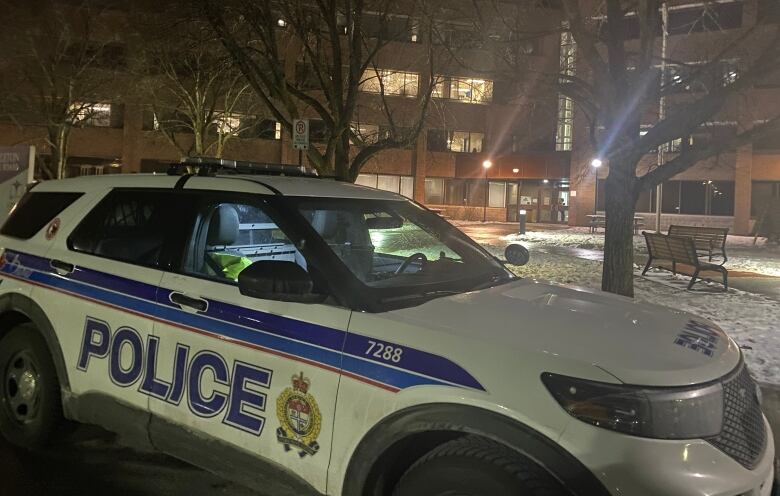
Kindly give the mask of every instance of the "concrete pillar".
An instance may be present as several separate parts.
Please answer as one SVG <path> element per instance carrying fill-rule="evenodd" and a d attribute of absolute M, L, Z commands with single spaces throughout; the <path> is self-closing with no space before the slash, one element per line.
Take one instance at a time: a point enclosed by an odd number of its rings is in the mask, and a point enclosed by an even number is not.
<path fill-rule="evenodd" d="M 751 229 L 750 225 L 751 209 L 752 179 L 752 164 L 753 154 L 752 143 L 736 149 L 735 191 L 734 220 L 734 234 L 745 235 L 750 234 Z"/>
<path fill-rule="evenodd" d="M 139 152 L 140 146 L 141 136 L 143 129 L 143 106 L 136 104 L 126 104 L 124 110 L 123 133 L 122 155 L 123 173 L 136 173 L 141 171 L 141 157 Z"/>
<path fill-rule="evenodd" d="M 412 155 L 412 172 L 414 176 L 414 200 L 424 204 L 425 196 L 425 183 L 427 163 L 429 156 L 427 152 L 427 131 L 423 129 L 417 139 Z"/>

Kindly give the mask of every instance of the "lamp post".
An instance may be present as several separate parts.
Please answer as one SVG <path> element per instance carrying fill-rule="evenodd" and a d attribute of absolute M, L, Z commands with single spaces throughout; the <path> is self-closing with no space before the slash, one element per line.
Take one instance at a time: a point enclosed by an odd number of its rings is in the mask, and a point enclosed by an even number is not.
<path fill-rule="evenodd" d="M 483 223 L 486 222 L 486 212 L 488 204 L 489 185 L 488 180 L 488 171 L 492 165 L 492 162 L 489 160 L 485 160 L 482 164 L 485 173 L 484 177 L 485 183 L 484 202 L 483 211 Z"/>
<path fill-rule="evenodd" d="M 598 175 L 599 169 L 603 164 L 602 160 L 598 158 L 594 158 L 591 163 L 591 165 L 595 171 L 595 187 L 594 210 L 594 215 L 598 214 L 597 213 L 598 197 L 598 185 L 599 179 Z"/>

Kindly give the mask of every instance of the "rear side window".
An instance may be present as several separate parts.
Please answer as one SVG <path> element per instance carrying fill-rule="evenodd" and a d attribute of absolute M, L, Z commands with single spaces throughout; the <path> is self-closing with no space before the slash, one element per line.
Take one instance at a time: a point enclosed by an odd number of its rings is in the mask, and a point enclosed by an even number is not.
<path fill-rule="evenodd" d="M 183 237 L 190 224 L 193 215 L 190 201 L 191 195 L 185 194 L 177 194 L 170 190 L 115 190 L 108 194 L 85 218 L 69 237 L 69 245 L 72 250 L 91 254 L 102 257 L 148 267 L 165 268 L 177 242 L 179 254 L 184 247 Z"/>
<path fill-rule="evenodd" d="M 24 195 L 0 230 L 0 234 L 16 238 L 25 239 L 31 238 L 66 208 L 83 195 L 83 193 L 61 192 L 29 192 Z"/>

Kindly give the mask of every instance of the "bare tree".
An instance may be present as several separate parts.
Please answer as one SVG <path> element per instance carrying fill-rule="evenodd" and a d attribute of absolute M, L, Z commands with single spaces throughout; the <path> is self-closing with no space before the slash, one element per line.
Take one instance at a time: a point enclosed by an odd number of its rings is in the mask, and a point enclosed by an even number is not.
<path fill-rule="evenodd" d="M 752 119 L 730 136 L 697 146 L 688 146 L 688 138 L 728 109 L 746 105 L 745 96 L 755 83 L 775 71 L 780 60 L 780 31 L 777 24 L 758 23 L 727 34 L 718 32 L 695 56 L 695 63 L 686 63 L 668 55 L 662 58 L 663 0 L 559 0 L 557 12 L 561 33 L 570 33 L 575 43 L 568 53 L 577 57 L 576 73 L 571 70 L 548 74 L 549 81 L 557 79 L 559 91 L 574 101 L 587 121 L 588 136 L 597 156 L 610 166 L 606 182 L 606 229 L 602 290 L 633 297 L 633 219 L 639 195 L 704 160 L 724 154 L 780 128 L 780 116 L 773 115 L 754 123 Z M 487 9 L 503 13 L 500 19 L 518 19 L 521 7 L 516 7 L 514 12 L 503 2 L 477 2 L 472 2 L 475 22 L 484 26 Z M 721 31 L 715 8 L 718 2 L 704 2 L 699 17 L 689 21 L 691 31 Z M 675 154 L 648 167 L 645 158 L 650 150 L 668 150 L 675 141 L 682 144 Z M 673 64 L 682 69 L 662 80 L 659 67 L 663 64 Z M 541 32 L 521 27 L 514 39 L 524 40 Z M 669 98 L 668 112 L 659 113 L 659 100 L 663 97 Z M 738 60 L 738 66 L 724 71 L 723 61 Z M 514 67 L 511 58 L 507 58 L 508 67 Z M 680 95 L 680 88 L 692 89 Z"/>
<path fill-rule="evenodd" d="M 431 103 L 431 92 L 435 81 L 434 50 L 431 41 L 431 16 L 419 2 L 413 1 L 404 6 L 403 15 L 393 9 L 394 2 L 383 0 L 341 0 L 328 2 L 303 0 L 231 1 L 199 0 L 199 6 L 227 52 L 246 78 L 255 93 L 288 134 L 292 134 L 292 121 L 296 118 L 315 116 L 322 122 L 321 145 L 309 147 L 307 154 L 309 161 L 322 173 L 333 174 L 344 180 L 354 181 L 367 160 L 381 150 L 412 144 L 422 128 Z M 402 32 L 413 32 L 421 44 L 419 60 L 391 60 L 390 42 Z M 369 114 L 373 123 L 381 126 L 381 132 L 361 132 L 359 122 Z M 398 83 L 398 71 L 408 67 L 424 67 L 423 75 L 409 73 L 409 79 Z M 397 96 L 413 97 L 390 104 L 386 100 Z"/>
<path fill-rule="evenodd" d="M 150 100 L 154 118 L 154 125 L 183 156 L 207 156 L 222 157 L 227 142 L 247 129 L 254 122 L 253 116 L 258 110 L 257 101 L 244 77 L 222 53 L 220 43 L 196 22 L 172 25 L 173 16 L 169 14 L 150 20 L 147 15 L 138 19 L 138 25 L 155 28 L 147 31 L 143 48 L 140 52 L 142 60 L 136 64 L 141 74 L 141 93 Z M 148 35 L 148 31 L 164 34 Z"/>
<path fill-rule="evenodd" d="M 95 104 L 107 97 L 107 88 L 113 81 L 117 61 L 114 40 L 102 18 L 103 12 L 92 7 L 88 0 L 78 4 L 47 2 L 42 4 L 2 6 L 4 12 L 14 12 L 14 18 L 7 20 L 1 36 L 0 66 L 5 66 L 3 81 L 5 100 L 4 114 L 21 127 L 29 125 L 46 127 L 45 141 L 49 149 L 48 158 L 43 161 L 42 175 L 47 178 L 64 178 L 67 163 L 70 133 L 73 127 L 89 124 L 92 120 L 105 118 L 103 107 Z"/>

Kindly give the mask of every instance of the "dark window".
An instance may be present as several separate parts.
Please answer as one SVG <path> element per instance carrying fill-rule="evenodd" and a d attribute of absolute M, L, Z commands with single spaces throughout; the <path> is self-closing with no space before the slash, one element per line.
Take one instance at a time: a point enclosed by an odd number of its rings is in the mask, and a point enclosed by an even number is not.
<path fill-rule="evenodd" d="M 662 199 L 662 213 L 676 214 L 680 213 L 680 181 L 669 181 L 663 184 Z"/>
<path fill-rule="evenodd" d="M 159 191 L 143 190 L 115 190 L 100 202 L 83 220 L 69 238 L 69 246 L 73 250 L 111 259 L 149 267 L 167 268 L 168 260 L 174 251 L 180 252 L 183 247 L 183 237 L 192 217 L 192 195 L 184 193 L 175 193 L 170 190 Z M 179 249 L 170 245 L 174 241 L 180 242 Z M 170 248 L 170 252 L 165 252 L 166 248 Z"/>
<path fill-rule="evenodd" d="M 425 203 L 430 204 L 440 204 L 444 203 L 444 178 L 425 178 Z"/>
<path fill-rule="evenodd" d="M 445 203 L 452 205 L 464 205 L 466 202 L 466 181 L 462 179 L 446 179 L 445 188 Z"/>
<path fill-rule="evenodd" d="M 310 120 L 310 142 L 325 142 L 329 139 L 330 135 L 330 130 L 322 120 Z"/>
<path fill-rule="evenodd" d="M 655 212 L 656 196 L 656 191 L 654 187 L 653 189 L 649 191 L 645 190 L 641 191 L 638 198 L 636 206 L 636 212 L 648 213 Z"/>
<path fill-rule="evenodd" d="M 708 214 L 712 215 L 729 216 L 734 215 L 734 205 L 735 183 L 730 181 L 714 181 L 708 185 L 710 202 Z"/>
<path fill-rule="evenodd" d="M 467 183 L 466 195 L 467 201 L 467 205 L 474 206 L 484 206 L 485 202 L 485 191 L 486 189 L 484 180 L 468 180 Z"/>
<path fill-rule="evenodd" d="M 707 191 L 707 183 L 699 181 L 682 181 L 680 188 L 680 213 L 684 214 L 699 215 L 704 215 L 706 212 L 705 207 Z"/>
<path fill-rule="evenodd" d="M 449 147 L 447 141 L 447 133 L 445 130 L 435 129 L 430 129 L 427 133 L 427 149 L 431 151 L 447 151 Z"/>
<path fill-rule="evenodd" d="M 686 34 L 694 32 L 715 31 L 738 28 L 742 25 L 743 6 L 740 2 L 717 4 L 713 3 L 702 6 L 669 11 L 669 31 L 670 35 L 681 34 Z"/>
<path fill-rule="evenodd" d="M 756 181 L 752 182 L 751 205 L 751 215 L 755 218 L 761 218 L 769 205 L 771 205 L 774 198 L 780 198 L 780 182 Z"/>
<path fill-rule="evenodd" d="M 604 211 L 605 207 L 606 195 L 605 197 L 606 189 L 606 179 L 598 179 L 598 185 L 596 195 L 597 195 L 596 204 L 596 209 L 599 211 Z"/>
<path fill-rule="evenodd" d="M 30 239 L 61 212 L 84 194 L 80 193 L 49 192 L 28 192 L 21 199 L 0 231 L 1 234 L 22 239 Z"/>

